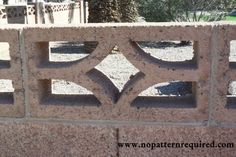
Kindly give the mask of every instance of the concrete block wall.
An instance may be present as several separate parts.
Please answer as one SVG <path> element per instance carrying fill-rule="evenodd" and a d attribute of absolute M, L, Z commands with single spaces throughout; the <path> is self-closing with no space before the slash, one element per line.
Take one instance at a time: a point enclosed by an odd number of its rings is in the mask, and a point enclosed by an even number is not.
<path fill-rule="evenodd" d="M 1 67 L 0 71 L 1 75 L 0 74 L 0 79 L 8 79 L 13 81 L 13 85 L 15 90 L 14 93 L 1 93 L 1 97 L 0 101 L 5 103 L 3 103 L 0 107 L 0 115 L 4 117 L 20 117 L 24 116 L 24 93 L 23 95 L 24 90 L 22 84 L 22 77 L 21 72 L 22 74 L 21 63 L 21 56 L 19 46 L 20 48 L 20 42 L 18 38 L 15 37 L 17 37 L 19 33 L 19 29 L 14 29 L 8 28 L 10 29 L 0 29 L 0 42 L 6 42 L 9 44 L 9 48 L 11 60 L 9 61 L 1 61 Z"/>
<path fill-rule="evenodd" d="M 18 5 L 19 6 L 12 5 L 8 5 L 6 6 L 5 6 L 7 13 L 7 23 L 10 24 L 25 24 L 29 23 L 27 21 L 27 9 L 26 11 L 27 6 L 25 5 L 20 5 L 22 6 Z"/>
<path fill-rule="evenodd" d="M 44 24 L 75 24 L 84 23 L 84 15 L 83 8 L 81 8 L 81 4 L 83 4 L 82 0 L 76 3 L 42 3 L 43 5 L 41 13 L 39 20 L 37 18 L 36 9 L 37 4 L 33 3 L 26 5 L 10 5 L 0 6 L 0 24 L 37 24 L 35 23 Z"/>
<path fill-rule="evenodd" d="M 82 23 L 81 18 L 81 11 L 80 13 L 81 7 L 81 2 L 77 3 L 62 3 L 56 4 L 58 3 L 46 4 L 44 5 L 45 9 L 44 14 L 45 24 L 77 24 Z"/>
<path fill-rule="evenodd" d="M 8 105 L 0 105 L 0 151 L 2 156 L 117 156 L 199 156 L 234 157 L 236 153 L 236 148 L 199 148 L 193 150 L 189 148 L 157 148 L 153 150 L 145 148 L 121 148 L 117 144 L 126 142 L 135 143 L 180 142 L 209 142 L 213 141 L 220 142 L 232 142 L 236 145 L 236 112 L 235 107 L 236 99 L 232 97 L 227 97 L 228 83 L 234 80 L 235 74 L 234 62 L 229 62 L 230 42 L 236 38 L 236 25 L 232 23 L 153 23 L 131 24 L 90 24 L 75 26 L 11 26 L 0 26 L 0 42 L 9 42 L 11 60 L 7 65 L 0 69 L 0 79 L 12 79 L 15 90 L 13 94 L 14 101 Z M 164 40 L 189 40 L 194 41 L 194 56 L 191 61 L 175 62 L 169 62 L 156 59 L 147 54 L 138 46 L 137 42 L 144 41 L 161 41 Z M 104 74 L 93 68 L 98 64 L 110 53 L 114 46 L 118 46 L 122 53 L 140 72 L 131 78 L 120 93 L 117 88 Z M 92 53 L 82 60 L 70 62 L 50 62 L 49 57 L 49 41 L 68 41 L 72 42 L 79 41 L 97 41 L 98 45 Z M 174 104 L 166 107 L 162 104 L 165 100 L 158 98 L 142 97 L 138 94 L 155 84 L 172 80 L 176 80 L 194 82 L 193 96 L 189 98 L 179 99 L 166 98 Z M 92 91 L 93 95 L 81 95 L 71 96 L 59 95 L 55 96 L 51 92 L 51 79 L 61 79 L 74 82 Z M 150 106 L 153 102 L 157 106 Z"/>
<path fill-rule="evenodd" d="M 4 6 L 0 5 L 0 17 L 1 21 L 0 19 L 0 24 L 7 24 L 7 17 L 6 10 Z"/>

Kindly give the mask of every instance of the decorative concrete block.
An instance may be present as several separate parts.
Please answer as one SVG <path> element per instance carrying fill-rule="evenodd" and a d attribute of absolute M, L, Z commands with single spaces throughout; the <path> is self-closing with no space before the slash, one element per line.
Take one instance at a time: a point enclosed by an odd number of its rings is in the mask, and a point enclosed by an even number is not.
<path fill-rule="evenodd" d="M 176 24 L 171 23 L 167 24 L 89 24 L 85 26 L 71 27 L 53 27 L 49 26 L 41 27 L 31 27 L 24 30 L 24 35 L 26 46 L 26 52 L 29 58 L 28 62 L 31 115 L 34 117 L 58 117 L 68 119 L 81 119 L 130 120 L 167 121 L 178 122 L 182 121 L 195 122 L 202 122 L 208 120 L 208 111 L 210 82 L 210 51 L 211 25 L 203 24 Z M 196 104 L 187 108 L 183 107 L 179 109 L 171 108 L 145 107 L 151 100 L 145 100 L 142 108 L 131 106 L 131 103 L 137 98 L 139 93 L 151 86 L 158 83 L 170 81 L 171 80 L 178 80 L 196 82 L 196 90 L 192 101 Z M 195 41 L 195 59 L 189 62 L 172 63 L 157 60 L 145 54 L 135 42 L 142 41 L 160 41 L 163 40 L 190 40 Z M 85 103 L 77 106 L 75 101 L 71 101 L 71 105 L 65 105 L 51 101 L 43 103 L 42 98 L 47 97 L 45 93 L 50 94 L 50 90 L 42 90 L 43 86 L 39 83 L 51 79 L 61 79 L 74 82 L 79 84 L 91 91 L 100 103 L 101 105 L 95 103 L 95 106 L 89 106 Z M 117 45 L 123 54 L 140 72 L 129 81 L 121 93 L 105 75 L 93 68 L 98 64 L 111 52 L 112 48 Z M 69 63 L 53 63 L 49 61 L 48 54 L 48 41 L 94 41 L 98 42 L 97 48 L 87 57 L 82 60 Z"/>
<path fill-rule="evenodd" d="M 12 80 L 13 84 L 14 92 L 12 93 L 13 97 L 10 96 L 9 99 L 3 94 L 2 95 L 2 99 L 4 99 L 4 103 L 0 105 L 0 117 L 23 117 L 24 115 L 24 90 L 22 85 L 23 81 L 22 76 L 22 70 L 20 50 L 19 31 L 21 29 L 14 28 L 10 28 L 4 27 L 6 28 L 0 28 L 0 42 L 7 42 L 9 45 L 9 51 L 11 60 L 9 61 L 0 61 L 0 65 L 1 63 L 2 65 L 0 69 L 0 79 L 5 79 Z M 1 95 L 0 97 L 0 102 L 1 100 Z M 11 95 L 9 92 L 8 95 L 10 94 Z"/>

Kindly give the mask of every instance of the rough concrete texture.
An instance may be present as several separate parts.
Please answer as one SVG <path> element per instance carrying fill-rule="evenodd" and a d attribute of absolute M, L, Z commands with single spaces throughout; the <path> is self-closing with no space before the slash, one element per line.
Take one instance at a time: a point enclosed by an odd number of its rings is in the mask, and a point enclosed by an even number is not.
<path fill-rule="evenodd" d="M 131 123 L 124 125 L 111 126 L 107 125 L 91 124 L 87 124 L 87 125 L 60 121 L 56 122 L 31 120 L 30 122 L 13 122 L 9 121 L 0 122 L 0 151 L 2 157 L 14 156 L 17 157 L 26 157 L 30 156 L 39 157 L 56 157 L 72 156 L 87 157 L 93 156 L 98 157 L 125 157 L 129 156 L 148 157 L 159 157 L 168 156 L 172 157 L 191 156 L 196 157 L 200 156 L 209 157 L 235 157 L 236 150 L 235 148 L 236 140 L 235 129 L 231 128 L 188 126 L 165 126 L 135 125 Z M 132 148 L 118 147 L 118 143 L 157 143 L 161 142 L 180 143 L 184 142 L 185 143 L 210 143 L 214 140 L 215 144 L 222 143 L 234 143 L 234 148 L 194 148 L 193 150 L 190 148 L 155 148 L 152 150 L 149 148 Z M 116 124 L 116 121 L 111 124 Z"/>
<path fill-rule="evenodd" d="M 93 156 L 100 157 L 104 156 L 109 157 L 115 157 L 117 153 L 117 149 L 116 140 L 117 142 L 116 133 L 117 134 L 115 129 L 111 127 L 99 126 L 79 126 L 67 124 L 65 125 L 56 123 L 51 124 L 33 123 L 16 123 L 11 122 L 7 123 L 0 123 L 0 147 L 1 157 L 7 157 L 11 156 L 18 157 L 28 157 L 32 156 L 37 157 L 73 157 L 77 156 L 82 157 L 91 157 Z"/>
<path fill-rule="evenodd" d="M 84 3 L 83 2 L 82 0 L 75 3 L 59 3 L 61 4 L 53 3 L 45 4 L 43 10 L 44 10 L 43 15 L 41 15 L 42 20 L 43 18 L 43 23 L 48 24 L 75 24 L 84 23 L 81 18 L 84 14 L 81 8 L 80 3 Z M 34 4 L 30 4 L 32 5 L 1 5 L 0 10 L 0 24 L 36 24 L 37 22 L 36 18 L 37 18 L 36 10 L 37 6 Z"/>
<path fill-rule="evenodd" d="M 236 39 L 235 24 L 225 23 L 209 23 L 205 24 L 185 23 L 176 24 L 171 23 L 149 24 L 92 24 L 76 26 L 35 26 L 22 28 L 15 26 L 0 27 L 0 42 L 8 42 L 10 46 L 10 67 L 0 69 L 0 79 L 6 79 L 13 80 L 14 94 L 14 103 L 7 105 L 0 105 L 0 116 L 15 117 L 26 116 L 22 118 L 0 118 L 0 148 L 1 156 L 140 156 L 179 156 L 234 157 L 236 153 L 236 148 L 200 148 L 192 150 L 188 148 L 182 149 L 126 149 L 117 147 L 117 142 L 146 142 L 150 143 L 159 141 L 170 142 L 213 142 L 236 142 L 236 121 L 235 98 L 227 97 L 228 84 L 236 78 L 235 63 L 229 60 L 230 41 Z M 192 61 L 168 62 L 154 58 L 137 45 L 136 41 L 160 41 L 163 40 L 193 40 L 194 56 Z M 121 52 L 131 64 L 135 66 L 139 71 L 136 75 L 131 78 L 121 91 L 114 85 L 110 79 L 98 70 L 94 69 L 112 50 L 114 46 L 118 46 Z M 176 80 L 194 82 L 193 97 L 186 99 L 172 99 L 172 105 L 149 107 L 150 103 L 162 103 L 163 99 L 159 100 L 151 98 L 136 97 L 143 91 L 154 84 Z M 49 41 L 98 41 L 98 45 L 94 52 L 79 61 L 67 62 L 49 62 Z M 67 80 L 80 85 L 91 91 L 94 95 L 51 95 L 51 79 Z M 138 103 L 142 107 L 132 106 L 133 102 Z"/>
<path fill-rule="evenodd" d="M 235 66 L 235 61 L 231 59 L 230 54 L 230 48 L 232 43 L 231 41 L 236 39 L 235 37 L 236 33 L 235 31 L 234 31 L 236 27 L 233 25 L 227 24 L 229 25 L 225 25 L 215 26 L 215 28 L 213 34 L 214 40 L 212 40 L 212 50 L 215 54 L 212 54 L 212 79 L 211 83 L 215 85 L 216 86 L 212 86 L 212 88 L 211 93 L 213 98 L 212 101 L 210 108 L 212 112 L 211 117 L 209 118 L 213 119 L 213 123 L 219 124 L 223 122 L 235 123 L 236 121 L 236 109 L 235 111 L 236 105 L 235 106 L 236 100 L 234 95 L 229 96 L 229 89 L 230 83 L 236 79 Z M 235 49 L 231 49 L 232 52 Z"/>
<path fill-rule="evenodd" d="M 136 120 L 167 121 L 178 121 L 201 122 L 207 120 L 208 116 L 208 100 L 210 65 L 209 59 L 210 55 L 209 51 L 211 26 L 209 25 L 202 25 L 185 27 L 181 26 L 156 25 L 144 26 L 142 25 L 138 26 L 134 25 L 122 25 L 118 27 L 110 25 L 104 25 L 100 27 L 90 25 L 86 26 L 65 28 L 28 28 L 24 30 L 25 42 L 30 43 L 26 45 L 26 52 L 29 56 L 28 69 L 29 67 L 29 79 L 30 95 L 31 115 L 34 117 L 58 117 L 70 119 L 117 119 L 121 120 L 130 119 Z M 193 100 L 197 107 L 195 108 L 195 104 L 187 104 L 190 108 L 181 107 L 181 109 L 171 108 L 164 108 L 152 107 L 144 108 L 150 102 L 150 98 L 142 102 L 142 108 L 132 107 L 130 105 L 139 94 L 151 86 L 158 83 L 171 81 L 172 80 L 178 80 L 196 82 L 195 101 Z M 43 104 L 42 98 L 45 97 L 45 93 L 50 94 L 50 90 L 37 90 L 42 87 L 41 83 L 46 81 L 39 80 L 60 79 L 74 82 L 93 92 L 94 96 L 103 104 L 99 107 L 93 106 L 88 106 L 84 103 L 83 108 L 74 101 L 68 105 L 63 105 L 50 101 Z M 159 41 L 161 40 L 189 40 L 196 41 L 194 44 L 194 52 L 195 56 L 192 61 L 178 62 L 171 63 L 155 59 L 143 51 L 134 41 Z M 114 46 L 118 46 L 122 53 L 140 72 L 130 79 L 121 92 L 116 87 L 105 75 L 93 68 L 103 60 L 111 51 Z M 51 41 L 97 41 L 99 44 L 92 54 L 78 61 L 70 62 L 61 62 L 57 64 L 49 61 L 48 42 Z M 180 105 L 185 106 L 187 100 L 180 100 Z M 50 89 L 46 83 L 42 83 Z"/>
<path fill-rule="evenodd" d="M 12 80 L 13 87 L 14 89 L 14 93 L 1 93 L 0 98 L 0 104 L 1 102 L 0 109 L 0 116 L 5 117 L 23 117 L 24 115 L 24 98 L 22 82 L 23 80 L 21 76 L 21 59 L 20 50 L 19 31 L 20 29 L 15 28 L 11 28 L 7 29 L 5 28 L 1 29 L 0 27 L 0 42 L 4 43 L 4 44 L 8 43 L 9 45 L 9 54 L 11 59 L 10 61 L 6 60 L 5 61 L 1 61 L 0 74 L 0 79 L 5 79 Z"/>
<path fill-rule="evenodd" d="M 2 79 L 13 79 L 14 93 L 14 102 L 18 107 L 14 109 L 15 105 L 9 106 L 0 106 L 8 110 L 1 110 L 3 116 L 8 116 L 12 112 L 23 113 L 23 103 L 16 103 L 25 101 L 26 109 L 27 113 L 34 117 L 42 117 L 74 119 L 134 120 L 147 121 L 190 122 L 201 122 L 208 121 L 217 124 L 221 122 L 235 122 L 235 111 L 234 98 L 226 98 L 228 83 L 234 80 L 234 62 L 229 63 L 229 45 L 230 41 L 235 39 L 234 24 L 226 23 L 201 23 L 197 24 L 193 23 L 158 23 L 147 24 L 89 24 L 77 26 L 42 26 L 23 27 L 20 39 L 18 26 L 9 26 L 12 28 L 1 27 L 1 42 L 9 42 L 10 46 L 11 64 L 11 70 L 2 68 L 1 73 Z M 135 43 L 148 41 L 155 42 L 164 40 L 188 40 L 195 41 L 193 45 L 194 51 L 194 57 L 192 61 L 173 62 L 169 62 L 154 58 L 145 52 Z M 110 53 L 114 46 L 118 46 L 121 52 L 132 65 L 141 72 L 132 77 L 122 90 L 117 88 L 108 77 L 94 68 Z M 162 99 L 157 101 L 149 97 L 136 97 L 143 91 L 155 84 L 173 80 L 195 82 L 193 92 L 195 97 L 180 99 L 173 99 L 172 104 L 150 107 L 155 102 L 161 103 L 166 100 Z M 78 61 L 68 62 L 49 62 L 48 41 L 78 41 L 82 42 L 87 41 L 97 41 L 99 44 L 92 54 Z M 50 79 L 59 79 L 73 82 L 86 88 L 94 94 L 83 97 L 79 96 L 51 95 Z M 21 57 L 23 63 L 26 62 L 27 66 L 23 68 L 24 79 L 21 76 Z M 22 51 L 19 54 L 19 42 L 26 42 L 25 46 L 21 44 Z M 27 93 L 23 96 L 22 81 L 25 83 L 24 89 Z M 136 103 L 141 107 L 130 106 Z"/>
<path fill-rule="evenodd" d="M 163 127 L 147 126 L 129 126 L 125 127 L 121 127 L 119 130 L 119 139 L 118 137 L 120 143 L 159 143 L 163 142 L 172 143 L 182 142 L 187 143 L 210 143 L 213 141 L 218 144 L 219 143 L 234 143 L 234 148 L 221 148 L 217 147 L 211 148 L 194 148 L 193 150 L 190 148 L 154 148 L 152 151 L 151 148 L 123 148 L 125 147 L 119 149 L 119 156 L 123 157 L 126 156 L 149 157 L 164 157 L 162 156 L 175 157 L 186 156 L 197 157 L 201 156 L 208 157 L 234 157 L 236 153 L 235 145 L 236 139 L 235 129 L 224 128 L 204 127 L 193 127 L 187 126 L 183 127 L 161 126 Z"/>

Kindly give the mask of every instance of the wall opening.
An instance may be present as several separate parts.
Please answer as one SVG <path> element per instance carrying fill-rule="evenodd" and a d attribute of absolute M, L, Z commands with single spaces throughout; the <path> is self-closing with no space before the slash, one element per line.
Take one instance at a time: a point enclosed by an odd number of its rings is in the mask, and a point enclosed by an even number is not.
<path fill-rule="evenodd" d="M 14 89 L 13 85 L 12 80 L 0 79 L 0 104 L 7 105 L 5 104 L 9 105 L 13 105 L 14 103 L 13 92 L 14 94 Z"/>
<path fill-rule="evenodd" d="M 0 42 L 0 67 L 3 68 L 10 68 L 10 58 L 11 60 L 10 55 L 10 47 L 9 43 L 5 42 Z"/>
<path fill-rule="evenodd" d="M 231 81 L 233 82 L 230 82 L 228 86 L 227 97 L 227 103 L 225 107 L 229 109 L 236 109 L 236 81 Z"/>
<path fill-rule="evenodd" d="M 146 107 L 167 108 L 194 108 L 196 107 L 195 94 L 195 82 L 194 82 L 173 81 L 169 82 L 160 83 L 150 87 L 139 94 L 139 96 L 132 102 L 131 106 L 136 107 Z"/>
<path fill-rule="evenodd" d="M 144 41 L 146 42 L 137 42 L 142 49 L 148 54 L 157 59 L 159 59 L 163 61 L 174 62 L 178 62 L 189 61 L 193 60 L 194 56 L 194 45 L 196 42 L 194 43 L 194 41 L 166 41 L 152 42 L 148 42 Z"/>

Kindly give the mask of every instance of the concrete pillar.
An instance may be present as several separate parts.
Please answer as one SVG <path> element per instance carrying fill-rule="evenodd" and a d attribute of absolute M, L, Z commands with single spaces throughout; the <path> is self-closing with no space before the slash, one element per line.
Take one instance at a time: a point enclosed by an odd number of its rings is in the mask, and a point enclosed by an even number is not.
<path fill-rule="evenodd" d="M 45 23 L 44 12 L 44 2 L 40 0 L 36 0 L 35 6 L 36 10 L 36 24 L 44 24 Z"/>
<path fill-rule="evenodd" d="M 81 0 L 80 3 L 80 23 L 84 23 L 84 0 Z"/>
<path fill-rule="evenodd" d="M 88 2 L 85 2 L 85 8 L 84 13 L 85 23 L 89 23 L 88 22 L 89 11 Z"/>

